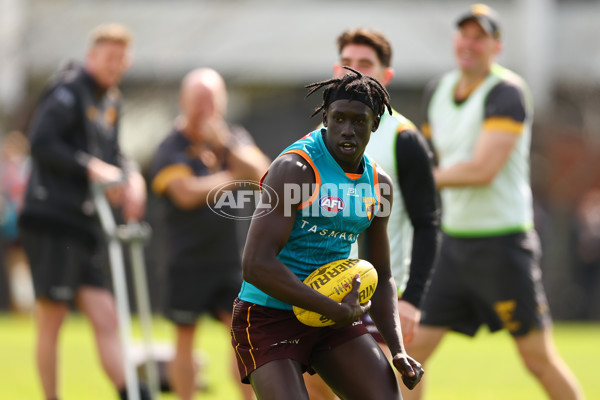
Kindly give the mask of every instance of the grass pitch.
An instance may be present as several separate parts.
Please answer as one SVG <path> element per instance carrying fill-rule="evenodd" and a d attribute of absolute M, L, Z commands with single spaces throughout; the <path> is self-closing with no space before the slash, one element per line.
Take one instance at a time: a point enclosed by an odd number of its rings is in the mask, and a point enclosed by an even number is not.
<path fill-rule="evenodd" d="M 490 334 L 483 330 L 473 339 L 450 333 L 444 340 L 427 367 L 428 384 L 426 400 L 468 400 L 521 399 L 526 400 L 545 399 L 544 393 L 519 360 L 516 349 L 510 337 L 504 333 Z M 98 400 L 117 399 L 117 396 L 100 367 L 94 345 L 91 329 L 85 320 L 76 314 L 68 318 L 61 334 L 60 367 L 60 384 L 61 398 L 68 399 Z M 0 315 L 0 400 L 43 399 L 34 362 L 34 351 L 35 327 L 32 318 Z M 587 399 L 600 399 L 600 381 L 597 376 L 597 364 L 600 357 L 600 323 L 557 323 L 554 329 L 556 343 L 560 353 L 581 382 Z M 197 346 L 207 358 L 207 366 L 203 375 L 208 386 L 207 391 L 199 392 L 195 398 L 207 400 L 235 400 L 239 398 L 235 382 L 231 376 L 229 363 L 231 350 L 228 330 L 218 323 L 208 319 L 202 321 L 198 334 Z M 174 333 L 170 324 L 161 317 L 154 320 L 154 337 L 161 342 L 171 342 Z M 161 394 L 161 400 L 175 400 L 173 394 Z M 139 333 L 134 325 L 134 333 L 139 337 Z"/>

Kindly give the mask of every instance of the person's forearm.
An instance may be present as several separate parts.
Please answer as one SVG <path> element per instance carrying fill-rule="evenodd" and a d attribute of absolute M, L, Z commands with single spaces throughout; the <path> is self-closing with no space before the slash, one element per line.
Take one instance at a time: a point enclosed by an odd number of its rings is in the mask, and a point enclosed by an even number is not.
<path fill-rule="evenodd" d="M 511 132 L 499 131 L 483 131 L 473 150 L 473 153 L 468 160 L 443 168 L 437 169 L 434 174 L 437 186 L 441 188 L 445 187 L 474 186 L 484 186 L 490 184 L 505 166 L 508 161 L 517 142 L 519 136 Z M 442 164 L 444 158 L 442 155 Z"/>
<path fill-rule="evenodd" d="M 391 277 L 386 280 L 379 280 L 378 285 L 371 300 L 372 304 L 369 313 L 378 330 L 381 334 L 390 350 L 392 355 L 405 351 L 402 337 L 401 326 L 398 314 L 397 303 L 397 292 L 394 280 Z"/>
<path fill-rule="evenodd" d="M 228 171 L 221 171 L 208 176 L 191 177 L 183 178 L 171 183 L 167 189 L 167 192 L 172 201 L 179 207 L 185 210 L 189 210 L 200 207 L 205 207 L 208 203 L 208 196 L 211 190 L 218 186 L 226 190 L 228 182 L 233 186 L 233 175 Z"/>
<path fill-rule="evenodd" d="M 465 162 L 446 168 L 436 168 L 434 171 L 434 176 L 437 188 L 472 186 L 484 186 L 491 183 L 495 176 L 493 172 L 485 168 L 485 165 L 479 165 L 478 163 L 470 162 Z"/>
<path fill-rule="evenodd" d="M 292 305 L 330 317 L 338 314 L 341 307 L 340 303 L 330 299 L 304 284 L 303 284 L 293 272 L 276 258 L 260 258 L 256 256 L 249 256 L 247 254 L 244 258 L 243 274 L 244 280 L 273 297 L 285 303 Z"/>

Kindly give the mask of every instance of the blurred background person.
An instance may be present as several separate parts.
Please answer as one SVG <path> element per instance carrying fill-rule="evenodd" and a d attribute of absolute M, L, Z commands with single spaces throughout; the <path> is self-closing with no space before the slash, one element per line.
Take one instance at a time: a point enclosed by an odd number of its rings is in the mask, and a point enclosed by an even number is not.
<path fill-rule="evenodd" d="M 167 238 L 167 296 L 166 317 L 176 325 L 176 346 L 175 355 L 169 366 L 168 380 L 181 400 L 191 400 L 196 389 L 197 366 L 194 360 L 194 341 L 198 318 L 204 314 L 210 314 L 230 329 L 233 303 L 241 284 L 241 260 L 237 221 L 215 213 L 209 206 L 209 192 L 218 187 L 232 191 L 236 189 L 235 181 L 258 181 L 268 168 L 269 160 L 257 147 L 249 133 L 242 126 L 230 125 L 225 119 L 227 104 L 227 95 L 225 81 L 214 69 L 203 68 L 190 71 L 182 80 L 179 102 L 181 112 L 171 132 L 159 146 L 152 167 L 152 190 L 163 199 L 163 215 Z M 239 385 L 245 399 L 253 399 L 253 393 L 250 385 Z M 237 376 L 234 355 L 231 351 L 232 372 Z"/>
<path fill-rule="evenodd" d="M 421 134 L 413 123 L 394 109 L 392 115 L 384 113 L 376 131 L 372 135 L 365 152 L 392 178 L 394 202 L 388 224 L 391 251 L 390 258 L 392 270 L 398 291 L 398 308 L 405 344 L 411 341 L 421 316 L 420 307 L 422 296 L 439 247 L 439 211 L 436 188 L 433 178 L 433 156 Z M 334 77 L 341 77 L 346 70 L 342 66 L 348 66 L 376 79 L 387 88 L 394 76 L 394 70 L 391 66 L 392 46 L 386 36 L 376 29 L 361 27 L 344 30 L 337 39 L 339 61 L 333 67 Z M 317 374 L 311 375 L 306 374 L 305 378 L 311 399 L 331 399 L 336 396 Z M 362 316 L 367 327 L 389 358 L 391 353 L 368 314 Z M 368 248 L 353 245 L 350 258 L 366 258 L 369 252 Z M 362 246 L 367 241 L 358 239 Z"/>
<path fill-rule="evenodd" d="M 584 320 L 598 318 L 598 310 L 593 307 L 600 303 L 600 189 L 594 187 L 584 195 L 577 207 L 573 225 L 573 259 L 575 282 L 578 286 L 579 304 L 578 311 L 574 313 L 573 318 Z"/>
<path fill-rule="evenodd" d="M 35 300 L 31 275 L 23 247 L 18 237 L 18 215 L 21 210 L 30 167 L 29 154 L 29 144 L 24 134 L 19 131 L 11 131 L 0 139 L 0 248 L 7 273 L 9 290 L 9 299 L 12 310 L 18 313 L 25 314 L 32 312 Z"/>
<path fill-rule="evenodd" d="M 447 332 L 453 330 L 473 337 L 481 325 L 487 325 L 492 332 L 505 328 L 512 336 L 523 362 L 553 400 L 582 399 L 583 395 L 576 379 L 557 352 L 552 335 L 551 317 L 543 285 L 539 263 L 541 250 L 539 240 L 533 225 L 533 208 L 529 173 L 531 130 L 533 119 L 533 106 L 528 87 L 522 78 L 494 62 L 502 50 L 500 19 L 496 11 L 483 4 L 475 4 L 457 19 L 454 46 L 457 68 L 430 83 L 425 94 L 425 121 L 422 129 L 435 149 L 438 161 L 434 176 L 442 197 L 442 246 L 425 299 L 419 333 L 407 347 L 419 361 L 426 362 Z M 422 398 L 422 385 L 413 392 L 402 393 L 407 399 Z"/>
<path fill-rule="evenodd" d="M 37 326 L 36 361 L 44 393 L 46 399 L 58 399 L 60 391 L 58 387 L 57 345 L 60 329 L 69 311 L 69 305 L 74 302 L 91 322 L 102 366 L 122 399 L 127 399 L 123 351 L 118 332 L 116 308 L 113 296 L 106 287 L 101 264 L 102 240 L 99 236 L 100 226 L 90 194 L 90 184 L 117 184 L 106 189 L 106 195 L 113 205 L 122 206 L 123 220 L 140 220 L 145 215 L 146 187 L 144 179 L 131 162 L 122 155 L 118 141 L 120 97 L 117 86 L 130 64 L 131 33 L 127 27 L 116 24 L 103 24 L 92 31 L 89 45 L 84 64 L 71 63 L 62 70 L 47 87 L 39 101 L 29 134 L 31 146 L 32 168 L 20 221 L 21 235 L 33 274 L 36 299 L 35 313 Z M 147 390 L 141 387 L 141 399 L 149 399 Z"/>

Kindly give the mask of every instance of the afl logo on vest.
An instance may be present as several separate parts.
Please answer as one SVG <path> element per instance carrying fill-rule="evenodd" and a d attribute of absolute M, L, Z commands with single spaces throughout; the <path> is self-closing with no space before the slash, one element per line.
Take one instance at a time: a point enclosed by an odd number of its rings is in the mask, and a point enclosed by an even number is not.
<path fill-rule="evenodd" d="M 325 196 L 320 198 L 319 202 L 319 206 L 323 209 L 330 212 L 339 212 L 343 210 L 345 206 L 344 202 L 341 198 L 334 196 Z"/>

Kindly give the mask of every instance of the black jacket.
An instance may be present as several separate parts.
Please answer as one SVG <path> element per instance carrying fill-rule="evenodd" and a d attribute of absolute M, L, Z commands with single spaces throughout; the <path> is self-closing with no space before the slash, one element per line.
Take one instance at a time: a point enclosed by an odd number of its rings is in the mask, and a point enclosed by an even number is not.
<path fill-rule="evenodd" d="M 124 159 L 120 151 L 118 141 L 118 129 L 120 102 L 120 96 L 117 90 L 102 90 L 80 65 L 70 64 L 60 71 L 44 91 L 41 97 L 33 119 L 29 135 L 31 146 L 32 168 L 20 221 L 21 228 L 68 234 L 84 240 L 95 242 L 95 233 L 99 227 L 90 193 L 86 170 L 90 155 L 114 165 L 124 167 Z"/>

